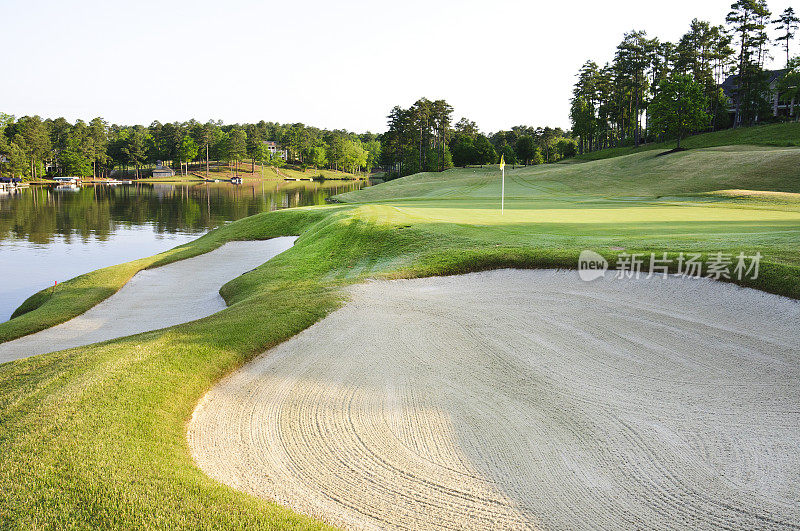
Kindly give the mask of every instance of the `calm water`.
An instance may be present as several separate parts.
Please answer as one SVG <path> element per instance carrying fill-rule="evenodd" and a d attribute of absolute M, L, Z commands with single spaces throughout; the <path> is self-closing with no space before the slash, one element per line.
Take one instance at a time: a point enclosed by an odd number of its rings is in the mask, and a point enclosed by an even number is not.
<path fill-rule="evenodd" d="M 240 185 L 225 183 L 203 183 L 108 185 L 78 187 L 33 187 L 10 193 L 0 192 L 0 321 L 7 320 L 20 303 L 36 291 L 92 270 L 155 254 L 192 240 L 216 226 L 257 213 L 290 207 L 324 204 L 326 197 L 358 188 L 363 184 L 346 181 L 302 182 L 265 181 Z"/>

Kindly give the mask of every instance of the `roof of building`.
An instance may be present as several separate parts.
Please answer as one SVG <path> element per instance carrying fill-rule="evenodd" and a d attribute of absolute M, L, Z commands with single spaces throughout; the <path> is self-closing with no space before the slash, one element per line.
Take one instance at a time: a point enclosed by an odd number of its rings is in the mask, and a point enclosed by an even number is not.
<path fill-rule="evenodd" d="M 733 75 L 729 76 L 724 80 L 720 86 L 722 88 L 726 95 L 730 97 L 733 92 L 738 88 L 738 73 Z M 777 70 L 765 70 L 764 72 L 768 75 L 767 82 L 770 86 L 775 82 L 782 78 L 788 70 L 786 69 L 781 69 Z"/>

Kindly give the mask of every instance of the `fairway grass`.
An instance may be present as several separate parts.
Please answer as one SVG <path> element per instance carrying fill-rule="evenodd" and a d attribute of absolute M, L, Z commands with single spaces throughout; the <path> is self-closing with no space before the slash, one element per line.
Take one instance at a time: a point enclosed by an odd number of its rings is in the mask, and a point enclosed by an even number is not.
<path fill-rule="evenodd" d="M 231 527 L 260 529 L 322 527 L 321 523 L 265 501 L 239 493 L 208 478 L 194 466 L 186 444 L 186 424 L 199 398 L 220 378 L 267 349 L 291 337 L 343 304 L 342 287 L 371 278 L 396 278 L 452 274 L 496 268 L 575 268 L 581 249 L 594 249 L 610 259 L 621 252 L 698 252 L 763 253 L 760 277 L 741 284 L 800 299 L 800 209 L 793 197 L 776 196 L 765 202 L 760 196 L 708 194 L 725 189 L 800 193 L 800 149 L 739 147 L 691 151 L 655 159 L 650 152 L 583 164 L 512 169 L 506 173 L 506 214 L 499 215 L 499 176 L 496 168 L 458 170 L 413 176 L 340 196 L 348 204 L 293 209 L 261 214 L 228 224 L 188 244 L 156 256 L 92 272 L 60 285 L 52 296 L 46 290 L 28 299 L 11 321 L 0 324 L 0 340 L 5 341 L 65 321 L 111 295 L 139 270 L 204 253 L 229 241 L 300 235 L 293 248 L 222 287 L 221 293 L 230 307 L 210 317 L 175 327 L 0 365 L 0 528 L 85 527 L 198 529 Z"/>

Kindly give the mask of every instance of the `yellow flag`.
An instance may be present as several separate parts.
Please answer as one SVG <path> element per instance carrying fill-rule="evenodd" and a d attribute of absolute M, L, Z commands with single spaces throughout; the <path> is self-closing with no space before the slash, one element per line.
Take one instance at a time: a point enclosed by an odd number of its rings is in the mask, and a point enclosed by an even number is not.
<path fill-rule="evenodd" d="M 503 171 L 505 166 L 504 157 L 505 156 L 501 155 L 500 166 L 501 171 Z"/>

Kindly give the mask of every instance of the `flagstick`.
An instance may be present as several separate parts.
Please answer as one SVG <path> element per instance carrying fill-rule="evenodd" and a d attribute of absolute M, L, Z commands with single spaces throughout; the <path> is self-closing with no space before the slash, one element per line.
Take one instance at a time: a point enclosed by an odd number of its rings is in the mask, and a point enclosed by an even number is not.
<path fill-rule="evenodd" d="M 501 191 L 501 215 L 503 215 L 504 211 L 504 166 L 501 171 L 502 172 Z"/>

